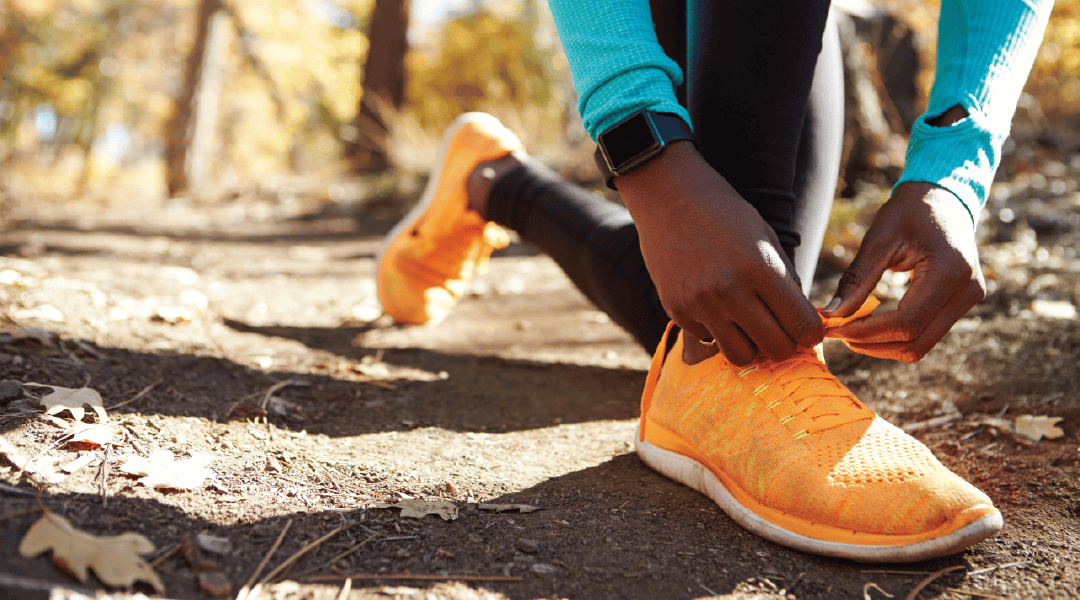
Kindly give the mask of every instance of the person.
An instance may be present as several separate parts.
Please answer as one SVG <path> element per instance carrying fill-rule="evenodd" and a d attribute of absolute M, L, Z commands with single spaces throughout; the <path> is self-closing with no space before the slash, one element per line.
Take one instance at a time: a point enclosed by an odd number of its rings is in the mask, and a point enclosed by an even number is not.
<path fill-rule="evenodd" d="M 549 2 L 572 71 L 584 125 L 598 145 L 596 162 L 627 208 L 580 190 L 529 159 L 516 136 L 491 116 L 470 112 L 447 130 L 435 170 L 419 204 L 388 234 L 377 257 L 377 291 L 386 312 L 403 323 L 434 324 L 443 319 L 494 250 L 508 244 L 503 225 L 552 256 L 584 294 L 649 350 L 655 350 L 642 399 L 636 449 L 642 460 L 661 473 L 705 493 L 739 524 L 768 540 L 805 552 L 864 561 L 914 561 L 958 552 L 995 534 L 1004 524 L 988 496 L 944 467 L 925 446 L 875 415 L 829 372 L 819 351 L 824 336 L 840 338 L 857 352 L 912 362 L 924 356 L 985 293 L 974 233 L 1023 82 L 1032 64 L 1053 2 L 1049 0 L 942 0 L 936 74 L 927 110 L 913 127 L 903 176 L 877 214 L 828 306 L 815 310 L 806 297 L 835 185 L 841 108 L 839 51 L 826 0 L 723 2 L 693 0 L 553 0 Z M 871 293 L 886 269 L 912 272 L 911 283 L 896 309 L 877 313 Z"/>

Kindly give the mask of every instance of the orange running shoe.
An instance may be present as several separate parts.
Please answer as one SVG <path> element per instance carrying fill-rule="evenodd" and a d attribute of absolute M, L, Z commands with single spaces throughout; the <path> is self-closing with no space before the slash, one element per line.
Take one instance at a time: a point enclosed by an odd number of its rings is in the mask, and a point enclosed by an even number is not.
<path fill-rule="evenodd" d="M 500 158 L 523 148 L 518 138 L 494 117 L 483 113 L 466 113 L 457 118 L 444 135 L 440 148 L 437 163 L 419 203 L 390 231 L 376 257 L 378 297 L 386 312 L 399 322 L 419 325 L 440 323 L 467 289 L 468 282 L 477 274 L 485 271 L 492 250 L 507 247 L 509 240 L 505 231 L 467 207 L 466 180 L 479 163 Z"/>
<path fill-rule="evenodd" d="M 782 362 L 759 361 L 743 369 L 732 365 L 720 354 L 692 366 L 682 362 L 683 333 L 665 355 L 670 326 L 654 357 L 643 396 L 636 450 L 646 464 L 665 475 L 706 494 L 740 525 L 769 541 L 808 553 L 872 562 L 901 562 L 916 561 L 958 552 L 999 532 L 1003 518 L 986 495 L 944 467 L 924 445 L 875 415 L 829 372 L 818 352 L 802 349 L 792 358 Z"/>

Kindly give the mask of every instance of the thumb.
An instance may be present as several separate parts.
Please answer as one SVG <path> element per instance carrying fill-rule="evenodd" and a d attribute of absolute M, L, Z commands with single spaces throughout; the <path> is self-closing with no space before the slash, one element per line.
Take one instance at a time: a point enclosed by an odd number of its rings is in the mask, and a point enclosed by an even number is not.
<path fill-rule="evenodd" d="M 867 246 L 863 245 L 840 279 L 832 299 L 821 311 L 827 316 L 847 317 L 852 314 L 863 305 L 877 285 L 888 266 L 888 261 L 881 259 L 879 254 L 867 250 Z"/>

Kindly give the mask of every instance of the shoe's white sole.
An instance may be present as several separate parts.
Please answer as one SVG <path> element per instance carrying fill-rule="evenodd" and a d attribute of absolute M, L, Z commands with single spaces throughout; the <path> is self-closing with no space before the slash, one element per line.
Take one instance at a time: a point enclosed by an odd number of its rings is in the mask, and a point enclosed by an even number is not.
<path fill-rule="evenodd" d="M 653 469 L 676 481 L 705 494 L 742 527 L 774 543 L 811 554 L 844 558 L 865 562 L 914 562 L 956 553 L 992 536 L 1002 529 L 1003 521 L 1000 512 L 987 516 L 945 536 L 912 544 L 893 546 L 849 544 L 820 540 L 800 535 L 772 524 L 738 502 L 711 470 L 694 459 L 655 446 L 635 435 L 636 451 L 643 461 Z"/>
<path fill-rule="evenodd" d="M 384 238 L 376 254 L 376 271 L 380 268 L 384 254 L 392 242 L 398 238 L 403 232 L 413 227 L 430 205 L 434 199 L 452 138 L 464 126 L 471 123 L 485 122 L 502 127 L 501 123 L 493 116 L 485 113 L 475 112 L 463 113 L 453 121 L 444 134 L 440 143 L 434 169 L 431 173 L 420 200 L 390 231 Z M 426 325 L 439 324 L 433 320 Z M 382 298 L 378 298 L 381 306 Z"/>

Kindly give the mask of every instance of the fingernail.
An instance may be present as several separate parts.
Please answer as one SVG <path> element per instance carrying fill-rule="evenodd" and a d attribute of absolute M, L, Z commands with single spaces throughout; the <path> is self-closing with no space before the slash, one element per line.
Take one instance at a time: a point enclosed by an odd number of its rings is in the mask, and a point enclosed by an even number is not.
<path fill-rule="evenodd" d="M 832 299 L 822 310 L 824 312 L 832 312 L 838 309 L 841 303 L 842 299 L 838 296 Z"/>

